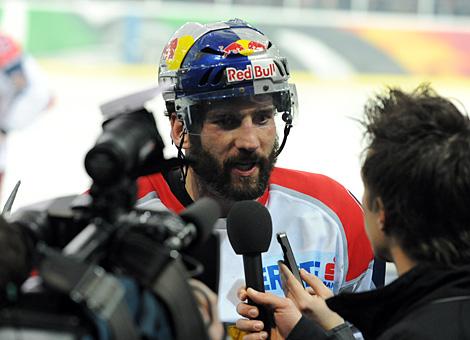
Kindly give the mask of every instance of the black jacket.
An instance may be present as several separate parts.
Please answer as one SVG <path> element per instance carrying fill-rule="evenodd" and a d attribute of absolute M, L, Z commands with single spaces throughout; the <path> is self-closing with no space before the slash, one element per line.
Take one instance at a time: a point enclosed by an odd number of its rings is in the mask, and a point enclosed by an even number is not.
<path fill-rule="evenodd" d="M 428 339 L 470 339 L 470 266 L 453 269 L 428 265 L 419 265 L 403 275 L 390 284 L 382 288 L 369 292 L 350 294 L 341 294 L 327 300 L 328 306 L 350 322 L 361 331 L 365 339 L 395 340 L 402 339 L 411 339 L 415 340 Z M 307 322 L 304 317 L 290 334 L 287 340 L 302 339 L 346 339 L 343 328 L 339 327 L 339 332 L 325 332 L 312 322 Z"/>

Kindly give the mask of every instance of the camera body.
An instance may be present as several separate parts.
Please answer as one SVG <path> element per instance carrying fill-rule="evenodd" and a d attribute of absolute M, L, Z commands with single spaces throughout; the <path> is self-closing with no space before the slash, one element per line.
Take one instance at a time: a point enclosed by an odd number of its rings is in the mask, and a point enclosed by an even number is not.
<path fill-rule="evenodd" d="M 93 182 L 88 193 L 81 195 L 63 197 L 40 203 L 21 210 L 11 216 L 8 222 L 21 231 L 28 250 L 23 256 L 35 273 L 13 294 L 7 294 L 7 305 L 0 310 L 0 338 L 21 335 L 23 339 L 34 338 L 42 334 L 51 339 L 59 336 L 63 339 L 83 339 L 87 336 L 96 339 L 185 339 L 190 338 L 207 339 L 208 335 L 196 302 L 187 281 L 189 277 L 179 251 L 209 234 L 220 213 L 218 206 L 214 201 L 197 202 L 180 216 L 168 211 L 145 211 L 136 209 L 136 181 L 139 176 L 164 170 L 178 164 L 178 159 L 166 160 L 163 156 L 163 142 L 158 132 L 153 114 L 145 109 L 144 104 L 158 94 L 159 90 L 154 88 L 115 100 L 101 107 L 104 115 L 103 132 L 85 158 L 85 167 Z"/>

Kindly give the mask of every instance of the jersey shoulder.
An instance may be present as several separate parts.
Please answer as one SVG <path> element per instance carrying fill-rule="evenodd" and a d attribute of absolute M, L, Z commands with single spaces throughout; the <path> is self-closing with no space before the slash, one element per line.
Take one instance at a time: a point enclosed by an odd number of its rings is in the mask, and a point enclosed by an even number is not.
<path fill-rule="evenodd" d="M 360 209 L 360 205 L 356 198 L 342 185 L 333 179 L 325 175 L 296 170 L 281 168 L 274 168 L 271 178 L 270 183 L 303 193 L 304 194 L 319 199 L 331 207 L 331 205 L 336 206 L 345 201 L 350 201 Z"/>
<path fill-rule="evenodd" d="M 356 198 L 342 185 L 333 179 L 325 175 L 296 170 L 281 168 L 275 168 L 272 174 L 270 184 L 276 185 L 290 189 L 312 197 L 320 201 L 331 209 L 338 217 L 340 221 L 346 237 L 348 250 L 349 265 L 346 279 L 349 281 L 358 277 L 367 270 L 373 258 L 372 250 L 365 231 L 362 207 Z"/>
<path fill-rule="evenodd" d="M 177 213 L 178 213 L 184 209 L 184 205 L 178 200 L 171 190 L 171 189 L 164 177 L 161 173 L 155 173 L 155 174 L 139 177 L 137 181 L 137 198 L 140 199 L 150 194 L 152 194 L 156 197 L 169 209 Z"/>

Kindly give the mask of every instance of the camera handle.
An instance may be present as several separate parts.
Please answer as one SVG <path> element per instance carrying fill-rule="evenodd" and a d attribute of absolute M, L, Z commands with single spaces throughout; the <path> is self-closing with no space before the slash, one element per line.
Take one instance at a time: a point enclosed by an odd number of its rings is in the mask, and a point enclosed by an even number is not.
<path fill-rule="evenodd" d="M 45 285 L 59 292 L 66 294 L 76 303 L 83 306 L 91 311 L 97 317 L 108 324 L 115 340 L 136 340 L 140 338 L 132 320 L 131 315 L 125 300 L 125 290 L 121 283 L 113 275 L 109 275 L 102 267 L 92 264 L 84 263 L 78 260 L 51 249 L 44 245 L 40 245 L 38 251 L 44 257 L 40 262 L 39 271 Z"/>
<path fill-rule="evenodd" d="M 174 322 L 175 340 L 196 339 L 209 340 L 208 332 L 205 326 L 198 308 L 198 304 L 188 283 L 189 277 L 180 257 L 177 257 L 167 265 L 153 283 L 151 287 L 153 292 L 165 305 L 170 312 Z"/>
<path fill-rule="evenodd" d="M 145 236 L 135 233 L 130 233 L 111 248 L 109 258 L 110 264 L 124 270 L 124 272 L 135 278 L 154 294 L 166 307 L 173 321 L 174 338 L 177 340 L 196 339 L 208 340 L 208 334 L 192 290 L 188 283 L 189 276 L 179 253 L 175 250 L 171 250 L 166 247 L 156 245 L 154 241 Z"/>

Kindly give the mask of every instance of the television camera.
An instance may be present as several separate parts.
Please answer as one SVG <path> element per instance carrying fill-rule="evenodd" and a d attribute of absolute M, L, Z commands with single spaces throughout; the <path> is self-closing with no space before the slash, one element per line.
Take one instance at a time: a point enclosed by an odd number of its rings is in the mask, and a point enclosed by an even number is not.
<path fill-rule="evenodd" d="M 5 304 L 0 310 L 0 338 L 36 339 L 40 337 L 51 339 L 169 339 L 208 339 L 207 331 L 187 280 L 190 276 L 179 252 L 206 239 L 220 214 L 218 203 L 209 199 L 198 200 L 179 215 L 166 210 L 150 211 L 136 208 L 137 187 L 136 180 L 140 176 L 182 165 L 178 159 L 165 159 L 163 155 L 164 142 L 158 132 L 153 114 L 145 108 L 145 104 L 160 92 L 160 88 L 152 88 L 113 101 L 100 106 L 104 117 L 103 131 L 85 158 L 85 168 L 92 180 L 91 188 L 86 194 L 62 197 L 23 208 L 4 221 L 0 221 L 0 230 L 8 231 L 22 243 L 14 260 L 21 262 L 18 266 L 5 267 L 17 272 L 12 277 L 29 276 L 19 290 L 17 286 L 7 285 Z"/>

